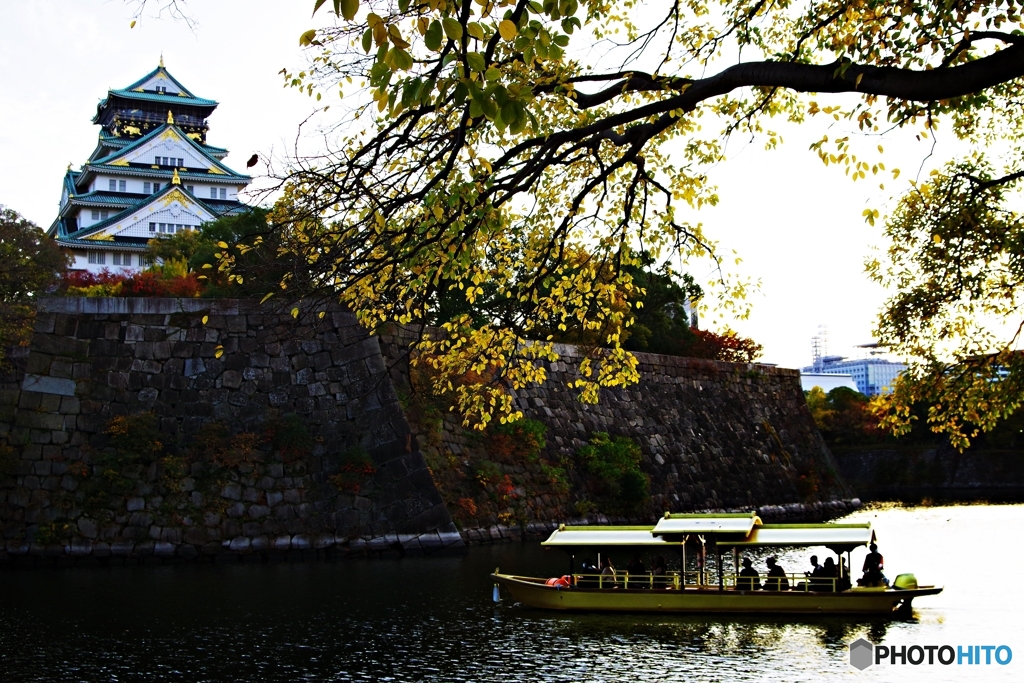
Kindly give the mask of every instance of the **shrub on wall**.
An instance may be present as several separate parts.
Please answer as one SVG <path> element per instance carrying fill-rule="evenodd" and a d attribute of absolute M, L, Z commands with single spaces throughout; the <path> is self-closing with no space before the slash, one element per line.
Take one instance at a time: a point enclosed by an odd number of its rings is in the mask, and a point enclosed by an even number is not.
<path fill-rule="evenodd" d="M 328 481 L 341 492 L 358 494 L 369 477 L 376 473 L 376 468 L 371 458 L 362 447 L 356 446 L 341 453 L 338 457 L 338 472 L 327 477 Z"/>
<path fill-rule="evenodd" d="M 484 443 L 487 452 L 494 457 L 515 462 L 535 462 L 546 444 L 546 425 L 540 421 L 528 418 L 522 418 L 514 422 L 489 425 Z"/>
<path fill-rule="evenodd" d="M 63 278 L 63 292 L 69 296 L 100 297 L 163 297 L 190 298 L 199 296 L 203 289 L 196 273 L 183 273 L 177 264 L 168 264 L 137 273 L 120 272 L 116 273 L 106 270 L 96 273 L 81 271 L 69 271 Z"/>
<path fill-rule="evenodd" d="M 638 445 L 629 437 L 610 437 L 607 433 L 599 432 L 592 435 L 590 442 L 577 451 L 577 459 L 584 470 L 590 474 L 599 498 L 600 505 L 608 511 L 616 513 L 629 513 L 637 511 L 649 498 L 649 482 L 647 476 L 640 470 L 641 451 Z"/>

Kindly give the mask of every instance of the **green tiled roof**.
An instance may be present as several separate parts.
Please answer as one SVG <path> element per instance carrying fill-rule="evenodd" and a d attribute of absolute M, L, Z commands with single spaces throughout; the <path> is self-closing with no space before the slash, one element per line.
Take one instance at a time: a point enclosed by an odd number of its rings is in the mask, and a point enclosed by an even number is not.
<path fill-rule="evenodd" d="M 160 191 L 147 197 L 133 206 L 119 212 L 105 220 L 71 233 L 68 237 L 76 239 L 87 236 L 115 224 L 124 217 L 149 205 L 160 199 L 175 189 L 180 190 L 212 215 L 218 216 L 233 212 L 227 208 L 219 209 L 211 205 L 189 193 L 184 186 L 177 186 L 169 184 Z M 64 223 L 61 235 L 67 235 Z M 89 242 L 95 245 L 95 240 Z M 63 224 L 62 218 L 59 222 Z"/>
<path fill-rule="evenodd" d="M 212 100 L 197 97 L 180 83 L 162 64 L 135 82 L 119 90 L 111 90 L 110 93 L 127 97 L 130 95 L 142 95 L 143 93 L 134 92 L 134 90 L 162 71 L 165 77 L 172 81 L 186 97 L 180 97 L 176 94 L 170 95 L 161 95 L 169 100 L 181 102 L 186 101 L 191 104 L 216 106 L 218 103 Z M 154 96 L 158 95 L 154 92 Z"/>
<path fill-rule="evenodd" d="M 196 106 L 202 106 L 215 107 L 219 104 L 215 101 L 201 98 L 189 97 L 181 97 L 175 94 L 171 94 L 140 92 L 125 90 L 110 90 L 107 98 L 100 103 L 99 108 L 108 102 L 111 95 L 135 100 L 166 103 L 172 105 L 179 105 L 184 104 Z"/>
<path fill-rule="evenodd" d="M 210 154 L 204 147 L 172 124 L 164 124 L 132 142 L 121 149 L 101 159 L 96 160 L 88 164 L 87 167 L 104 166 L 163 133 L 168 128 L 175 127 L 183 140 L 199 152 L 212 164 L 221 170 L 223 174 L 196 174 L 187 172 L 179 173 L 184 177 L 195 179 L 208 179 L 212 177 L 222 177 L 234 180 L 251 180 L 250 176 L 239 174 L 232 170 Z M 128 173 L 130 167 L 116 166 L 106 170 L 117 172 Z M 150 173 L 160 173 L 160 171 L 153 169 Z M 169 175 L 172 171 L 164 171 Z"/>

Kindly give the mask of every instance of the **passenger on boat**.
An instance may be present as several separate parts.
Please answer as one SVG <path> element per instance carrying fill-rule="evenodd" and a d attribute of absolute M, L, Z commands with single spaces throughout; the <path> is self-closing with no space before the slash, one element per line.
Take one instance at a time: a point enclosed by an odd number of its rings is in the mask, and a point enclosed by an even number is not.
<path fill-rule="evenodd" d="M 601 569 L 602 583 L 604 588 L 617 587 L 616 571 L 613 566 L 609 556 L 604 556 L 601 561 Z"/>
<path fill-rule="evenodd" d="M 837 583 L 837 590 L 841 592 L 850 589 L 852 585 L 850 578 L 849 568 L 848 567 L 845 558 L 841 557 L 839 570 L 841 575 Z"/>
<path fill-rule="evenodd" d="M 743 568 L 740 571 L 736 587 L 740 590 L 759 590 L 761 587 L 760 576 L 757 570 L 753 568 L 750 558 L 744 557 L 742 561 Z"/>
<path fill-rule="evenodd" d="M 629 588 L 647 588 L 651 586 L 651 581 L 646 568 L 643 563 L 639 552 L 635 552 L 626 570 L 627 574 L 625 586 Z"/>
<path fill-rule="evenodd" d="M 764 584 L 763 589 L 772 591 L 785 590 L 789 590 L 789 583 L 783 568 L 777 564 L 775 556 L 767 558 L 766 563 L 768 570 L 767 577 Z"/>
<path fill-rule="evenodd" d="M 584 559 L 581 564 L 581 572 L 586 576 L 577 582 L 577 586 L 590 588 L 593 587 L 597 587 L 597 580 L 593 577 L 599 573 L 598 568 L 591 559 Z"/>
<path fill-rule="evenodd" d="M 813 591 L 821 589 L 821 582 L 813 580 L 823 576 L 823 567 L 818 562 L 818 558 L 815 554 L 810 557 L 810 562 L 812 566 L 812 570 L 809 572 L 804 572 L 808 579 L 808 589 Z"/>
<path fill-rule="evenodd" d="M 825 560 L 820 576 L 823 579 L 818 582 L 817 587 L 812 589 L 827 592 L 834 592 L 836 589 L 836 581 L 833 580 L 838 578 L 838 571 L 834 560 L 830 557 Z"/>
<path fill-rule="evenodd" d="M 664 555 L 658 555 L 654 560 L 651 573 L 654 577 L 653 582 L 654 587 L 659 588 L 665 588 L 669 587 L 669 580 L 667 576 L 667 564 Z"/>
<path fill-rule="evenodd" d="M 863 577 L 857 581 L 859 585 L 867 587 L 875 587 L 885 585 L 886 581 L 883 574 L 884 562 L 883 556 L 877 552 L 877 546 L 874 542 L 869 545 L 870 553 L 866 556 L 863 566 Z"/>

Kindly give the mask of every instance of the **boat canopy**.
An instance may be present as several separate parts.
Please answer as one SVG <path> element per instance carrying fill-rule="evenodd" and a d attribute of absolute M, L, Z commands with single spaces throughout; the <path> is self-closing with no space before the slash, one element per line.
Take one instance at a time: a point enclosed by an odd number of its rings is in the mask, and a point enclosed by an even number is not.
<path fill-rule="evenodd" d="M 825 546 L 834 550 L 848 550 L 871 543 L 876 539 L 870 523 L 860 524 L 788 524 L 764 525 L 754 528 L 750 534 L 741 540 L 719 539 L 718 544 L 724 546 L 751 547 L 809 546 Z"/>
<path fill-rule="evenodd" d="M 654 535 L 675 534 L 738 534 L 742 536 L 748 536 L 754 527 L 762 523 L 755 512 L 747 513 L 699 514 L 674 514 L 666 513 L 664 518 L 658 522 L 653 531 Z"/>
<path fill-rule="evenodd" d="M 555 547 L 569 547 L 592 546 L 602 547 L 623 546 L 649 546 L 668 547 L 680 545 L 652 534 L 653 526 L 627 526 L 615 527 L 563 526 L 553 532 L 546 541 L 542 542 L 542 546 Z"/>
<path fill-rule="evenodd" d="M 708 535 L 720 546 L 741 548 L 797 546 L 825 546 L 836 552 L 845 551 L 874 542 L 875 535 L 870 523 L 854 524 L 763 524 L 755 513 L 747 514 L 708 514 L 668 515 L 655 526 L 559 526 L 542 545 L 549 547 L 571 548 L 576 547 L 678 547 L 690 537 Z"/>

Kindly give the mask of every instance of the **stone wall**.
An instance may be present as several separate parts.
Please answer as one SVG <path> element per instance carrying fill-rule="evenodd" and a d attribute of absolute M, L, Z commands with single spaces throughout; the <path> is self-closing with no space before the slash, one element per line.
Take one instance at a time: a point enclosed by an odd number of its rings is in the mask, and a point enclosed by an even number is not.
<path fill-rule="evenodd" d="M 560 346 L 561 361 L 549 365 L 549 382 L 520 392 L 516 400 L 526 416 L 547 426 L 547 446 L 533 457 L 497 452 L 487 436 L 463 428 L 459 418 L 413 388 L 405 356 L 410 338 L 399 331 L 370 338 L 348 313 L 333 311 L 323 317 L 230 300 L 68 299 L 42 300 L 31 346 L 15 352 L 0 378 L 0 443 L 10 445 L 0 450 L 0 563 L 21 557 L 192 558 L 229 552 L 256 557 L 289 553 L 429 550 L 475 542 L 544 534 L 561 522 L 651 521 L 666 511 L 758 509 L 767 519 L 825 518 L 856 506 L 807 410 L 796 371 L 755 364 L 734 364 L 639 354 L 641 381 L 637 386 L 603 391 L 599 405 L 582 405 L 568 386 L 579 351 Z M 650 500 L 627 514 L 594 507 L 601 491 L 574 462 L 577 452 L 597 431 L 630 438 L 641 447 L 641 469 L 650 481 Z"/>
<path fill-rule="evenodd" d="M 547 383 L 518 392 L 517 405 L 526 417 L 541 421 L 547 426 L 547 445 L 538 459 L 531 460 L 489 452 L 487 438 L 463 428 L 457 415 L 440 411 L 413 410 L 408 414 L 419 443 L 450 509 L 470 543 L 546 533 L 559 522 L 604 523 L 611 521 L 650 523 L 665 512 L 759 509 L 768 520 L 820 519 L 837 516 L 860 505 L 843 479 L 806 406 L 798 371 L 757 364 L 737 364 L 638 353 L 641 382 L 628 388 L 602 390 L 599 405 L 583 405 L 568 386 L 580 357 L 574 347 L 558 346 L 561 361 L 549 365 Z M 642 469 L 650 481 L 650 499 L 645 506 L 626 515 L 583 507 L 580 502 L 596 498 L 593 482 L 574 462 L 576 452 L 597 432 L 632 438 L 642 449 Z M 381 336 L 395 384 L 412 393 L 404 355 L 409 334 L 398 330 Z M 497 465 L 516 487 L 504 497 L 493 485 L 479 485 L 479 471 L 484 460 Z M 562 466 L 569 480 L 559 485 L 548 476 L 553 466 Z"/>
<path fill-rule="evenodd" d="M 835 455 L 840 471 L 857 493 L 869 500 L 900 500 L 915 502 L 922 499 L 1024 501 L 1024 458 L 1019 450 L 1004 450 L 970 449 L 961 454 L 947 443 L 936 447 L 870 448 L 845 448 L 836 450 Z"/>
<path fill-rule="evenodd" d="M 316 550 L 348 552 L 390 548 L 429 550 L 462 543 L 413 439 L 381 357 L 378 341 L 365 333 L 350 314 L 334 311 L 322 318 L 307 313 L 294 320 L 288 311 L 228 300 L 94 299 L 43 299 L 29 349 L 16 349 L 0 380 L 0 443 L 8 444 L 0 458 L 0 561 L 27 555 L 114 557 L 192 557 L 230 551 L 261 554 Z M 115 449 L 117 424 L 139 431 L 141 422 L 116 423 L 117 416 L 149 412 L 153 434 L 126 435 L 160 446 L 147 455 L 130 457 Z M 131 488 L 104 492 L 97 482 L 119 485 L 118 473 L 102 472 L 104 459 L 126 463 Z M 267 429 L 299 420 L 305 448 L 282 442 Z M 196 448 L 213 434 L 220 439 L 215 453 Z"/>

